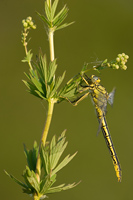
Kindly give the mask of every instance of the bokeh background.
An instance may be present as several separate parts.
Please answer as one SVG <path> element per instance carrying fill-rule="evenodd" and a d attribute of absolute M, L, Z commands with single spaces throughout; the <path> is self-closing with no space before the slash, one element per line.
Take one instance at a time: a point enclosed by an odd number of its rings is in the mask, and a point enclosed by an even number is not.
<path fill-rule="evenodd" d="M 78 200 L 82 199 L 101 200 L 110 199 L 133 200 L 133 133 L 132 129 L 133 99 L 133 65 L 132 67 L 133 59 L 132 55 L 133 51 L 133 1 L 129 0 L 117 0 L 113 1 L 101 0 L 60 0 L 59 9 L 66 3 L 69 8 L 69 15 L 66 22 L 76 21 L 74 25 L 55 33 L 55 54 L 57 58 L 58 66 L 57 75 L 61 75 L 65 69 L 67 71 L 64 83 L 80 71 L 85 62 L 93 62 L 107 58 L 111 60 L 115 58 L 117 54 L 125 52 L 130 57 L 127 71 L 105 69 L 100 75 L 103 84 L 109 93 L 115 85 L 116 93 L 113 109 L 108 106 L 107 118 L 113 140 L 122 168 L 122 182 L 118 183 L 109 153 L 101 132 L 97 138 L 96 135 L 98 124 L 94 109 L 90 98 L 87 98 L 76 107 L 72 107 L 69 103 L 64 102 L 55 106 L 53 118 L 48 139 L 49 141 L 55 133 L 58 137 L 64 129 L 67 129 L 67 139 L 69 143 L 68 147 L 64 155 L 78 151 L 78 153 L 71 163 L 58 174 L 57 180 L 57 184 L 82 181 L 76 188 L 49 196 L 51 200 L 74 199 Z M 21 80 L 25 78 L 24 71 L 28 72 L 28 66 L 20 61 L 24 58 L 24 50 L 21 41 L 22 20 L 28 16 L 32 16 L 37 26 L 37 30 L 30 32 L 31 40 L 28 47 L 32 49 L 34 56 L 34 60 L 40 46 L 49 59 L 49 49 L 47 36 L 45 32 L 44 26 L 34 11 L 43 12 L 44 0 L 25 0 L 21 1 L 13 0 L 0 0 L 0 17 L 1 21 L 0 34 L 0 135 L 1 140 L 0 149 L 0 198 L 5 200 L 12 199 L 30 199 L 30 197 L 23 194 L 20 187 L 6 176 L 3 170 L 5 169 L 19 179 L 23 180 L 21 175 L 26 164 L 23 148 L 23 142 L 28 148 L 32 148 L 35 139 L 39 143 L 40 138 L 44 125 L 47 106 L 45 103 L 34 97 L 26 92 L 26 88 Z"/>

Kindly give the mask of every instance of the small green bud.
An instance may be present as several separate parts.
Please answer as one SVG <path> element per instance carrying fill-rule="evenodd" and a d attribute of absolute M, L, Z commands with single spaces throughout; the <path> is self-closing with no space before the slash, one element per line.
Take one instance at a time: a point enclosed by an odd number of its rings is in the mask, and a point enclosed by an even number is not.
<path fill-rule="evenodd" d="M 120 62 L 120 58 L 118 56 L 116 59 L 117 62 Z"/>
<path fill-rule="evenodd" d="M 114 69 L 116 65 L 114 64 L 111 65 Z"/>
<path fill-rule="evenodd" d="M 122 53 L 122 56 L 125 57 L 125 53 Z"/>
<path fill-rule="evenodd" d="M 36 29 L 36 25 L 33 25 L 32 28 L 35 29 Z"/>
<path fill-rule="evenodd" d="M 32 21 L 32 17 L 30 16 L 26 18 L 30 21 Z"/>
<path fill-rule="evenodd" d="M 107 63 L 107 67 L 110 67 L 111 66 L 110 63 Z"/>
<path fill-rule="evenodd" d="M 125 58 L 126 60 L 130 58 L 129 57 L 128 55 L 125 55 Z"/>
<path fill-rule="evenodd" d="M 28 18 L 26 18 L 26 22 L 29 23 L 31 20 Z"/>
<path fill-rule="evenodd" d="M 22 34 L 25 38 L 28 34 L 25 32 L 24 34 L 24 32 Z"/>
<path fill-rule="evenodd" d="M 121 65 L 125 65 L 125 61 L 123 61 L 122 60 Z"/>
<path fill-rule="evenodd" d="M 127 68 L 126 64 L 125 66 L 124 64 L 122 67 L 123 70 L 126 70 Z"/>
<path fill-rule="evenodd" d="M 119 58 L 122 60 L 120 61 L 124 61 L 124 57 Z"/>
<path fill-rule="evenodd" d="M 23 19 L 22 22 L 23 25 L 25 23 L 25 19 Z"/>
<path fill-rule="evenodd" d="M 118 57 L 121 58 L 123 56 L 120 54 L 118 54 Z"/>
<path fill-rule="evenodd" d="M 24 46 L 27 46 L 27 42 L 24 42 Z"/>
<path fill-rule="evenodd" d="M 27 28 L 28 27 L 28 23 L 26 22 L 23 23 L 24 28 Z"/>
<path fill-rule="evenodd" d="M 119 65 L 115 65 L 115 68 L 118 69 L 119 69 Z"/>
<path fill-rule="evenodd" d="M 34 23 L 32 22 L 34 21 L 29 21 L 29 25 L 32 27 Z"/>
<path fill-rule="evenodd" d="M 126 64 L 127 60 L 127 59 L 124 60 Z"/>

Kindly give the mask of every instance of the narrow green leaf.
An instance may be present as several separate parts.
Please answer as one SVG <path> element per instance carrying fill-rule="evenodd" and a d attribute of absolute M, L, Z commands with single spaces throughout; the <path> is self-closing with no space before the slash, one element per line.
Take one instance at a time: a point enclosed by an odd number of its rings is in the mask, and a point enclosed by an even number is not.
<path fill-rule="evenodd" d="M 39 79 L 38 81 L 35 77 L 31 77 L 31 80 L 32 82 L 41 93 L 43 93 L 42 86 L 40 82 L 39 83 Z"/>
<path fill-rule="evenodd" d="M 54 187 L 49 188 L 47 192 L 47 193 L 51 194 L 50 193 L 60 192 L 65 184 L 61 184 L 61 185 Z"/>
<path fill-rule="evenodd" d="M 47 87 L 47 93 L 46 98 L 48 99 L 51 95 L 51 90 L 49 84 Z"/>
<path fill-rule="evenodd" d="M 77 153 L 77 152 L 71 156 L 70 155 L 66 156 L 62 162 L 52 171 L 52 175 L 55 174 L 69 163 L 74 157 Z"/>
<path fill-rule="evenodd" d="M 51 10 L 51 20 L 53 20 L 55 13 L 59 0 L 55 0 L 53 3 Z"/>
<path fill-rule="evenodd" d="M 40 186 L 37 179 L 36 175 L 34 171 L 29 169 L 28 165 L 26 168 L 26 170 L 25 179 L 26 177 L 28 181 L 32 188 L 33 187 L 39 194 L 40 188 Z"/>
<path fill-rule="evenodd" d="M 46 173 L 49 174 L 51 170 L 50 167 L 49 157 L 48 152 L 46 148 L 42 146 L 41 149 L 41 155 L 43 163 L 42 162 L 43 166 L 43 167 Z"/>
<path fill-rule="evenodd" d="M 32 170 L 34 169 L 34 166 L 32 158 L 32 150 L 27 150 L 25 144 L 24 146 L 24 150 L 27 160 L 28 165 L 31 171 Z"/>
<path fill-rule="evenodd" d="M 28 92 L 33 95 L 42 99 L 43 98 L 39 96 L 36 90 L 36 87 L 29 82 L 23 80 L 24 83 L 28 88 L 29 89 Z"/>
<path fill-rule="evenodd" d="M 63 14 L 67 12 L 66 11 L 66 8 L 68 12 L 68 9 L 65 4 L 64 7 L 59 11 L 61 12 L 57 12 L 59 13 L 54 17 L 53 22 L 54 26 L 55 24 Z M 64 12 L 64 11 L 65 11 L 65 12 Z"/>
<path fill-rule="evenodd" d="M 6 174 L 7 175 L 18 184 L 24 188 L 28 189 L 28 186 L 26 185 L 22 182 L 15 178 L 15 177 L 4 170 L 4 171 Z"/>
<path fill-rule="evenodd" d="M 28 88 L 30 91 L 30 83 L 24 80 L 22 80 L 24 83 Z"/>
<path fill-rule="evenodd" d="M 68 142 L 67 142 L 62 146 L 61 150 L 60 148 L 56 151 L 58 152 L 52 152 L 54 153 L 50 155 L 51 160 L 50 164 L 52 169 L 53 170 L 56 166 L 57 165 L 60 158 L 67 146 Z M 57 148 L 58 148 L 58 147 L 57 146 Z"/>
<path fill-rule="evenodd" d="M 30 75 L 24 72 L 25 76 L 31 81 L 31 79 Z"/>
<path fill-rule="evenodd" d="M 48 6 L 47 1 L 45 1 L 45 11 L 47 18 L 49 21 L 50 23 L 51 21 L 51 12 L 49 7 Z"/>
<path fill-rule="evenodd" d="M 50 146 L 50 152 L 52 152 L 56 145 L 56 140 L 55 135 L 54 135 L 51 141 Z"/>
<path fill-rule="evenodd" d="M 64 20 L 65 20 L 67 16 L 67 11 L 66 14 L 65 14 L 61 16 L 60 17 L 56 22 L 56 23 L 53 25 L 57 27 L 61 25 Z"/>
<path fill-rule="evenodd" d="M 73 24 L 75 22 L 70 22 L 72 23 L 66 23 L 62 25 L 57 27 L 56 30 L 62 29 L 67 27 Z"/>
<path fill-rule="evenodd" d="M 50 62 L 48 69 L 48 81 L 47 79 L 48 83 L 52 83 L 51 82 L 53 79 L 55 75 L 56 69 L 57 69 L 56 58 L 54 61 Z"/>
<path fill-rule="evenodd" d="M 37 91 L 29 91 L 29 93 L 41 99 L 43 99 L 35 92 Z"/>
<path fill-rule="evenodd" d="M 51 0 L 46 0 L 48 7 L 52 6 L 51 5 Z"/>
<path fill-rule="evenodd" d="M 42 99 L 36 92 L 37 87 L 36 89 L 35 85 L 33 85 L 29 82 L 23 80 L 24 84 L 28 87 L 29 91 L 28 92 L 37 97 L 38 97 Z"/>
<path fill-rule="evenodd" d="M 51 142 L 52 142 L 50 145 L 50 166 L 52 170 L 55 168 L 58 162 L 66 147 L 68 143 L 67 141 L 65 144 L 65 138 L 63 134 L 65 134 L 65 131 L 64 131 L 61 137 L 58 138 L 57 145 L 55 139 L 55 138 L 54 136 Z"/>
<path fill-rule="evenodd" d="M 47 81 L 48 77 L 47 66 L 47 62 L 46 55 L 42 56 L 44 57 L 41 57 L 42 68 L 41 68 L 43 75 L 44 73 L 44 78 L 45 80 L 44 79 L 45 83 L 46 84 L 48 80 Z"/>
<path fill-rule="evenodd" d="M 50 187 L 52 183 L 52 180 L 50 180 L 50 176 L 49 175 L 43 180 L 42 181 L 40 185 L 40 193 L 42 194 L 46 194 L 46 192 Z"/>
<path fill-rule="evenodd" d="M 65 184 L 62 184 L 58 186 L 49 188 L 47 192 L 46 191 L 47 194 L 50 193 L 48 194 L 52 193 L 59 192 L 63 190 L 66 190 L 71 189 L 79 184 L 79 183 L 76 184 L 74 183 L 70 184 L 69 184 L 65 186 Z"/>
<path fill-rule="evenodd" d="M 56 94 L 57 90 L 61 84 L 65 76 L 65 71 L 62 76 L 58 77 L 56 81 L 55 86 L 50 95 L 52 97 Z"/>
<path fill-rule="evenodd" d="M 46 19 L 46 17 L 37 12 L 36 12 L 43 21 L 50 27 L 51 26 L 50 22 Z"/>
<path fill-rule="evenodd" d="M 75 183 L 75 182 L 71 184 L 69 184 L 63 187 L 63 190 L 66 190 L 71 189 L 77 186 L 81 181 L 77 183 Z"/>
<path fill-rule="evenodd" d="M 61 11 L 57 14 L 53 20 L 53 25 L 55 26 L 59 26 L 65 19 L 67 17 L 68 9 L 66 6 L 66 4 Z"/>
<path fill-rule="evenodd" d="M 43 95 L 40 91 L 36 90 L 35 91 L 41 99 L 45 99 L 46 101 L 46 94 L 43 93 Z"/>

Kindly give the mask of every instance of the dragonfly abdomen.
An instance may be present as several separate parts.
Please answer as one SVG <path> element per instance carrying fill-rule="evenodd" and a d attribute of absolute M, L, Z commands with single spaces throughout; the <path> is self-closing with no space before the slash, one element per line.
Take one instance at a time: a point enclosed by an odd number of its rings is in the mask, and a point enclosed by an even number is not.
<path fill-rule="evenodd" d="M 111 156 L 114 166 L 116 173 L 117 179 L 118 177 L 118 182 L 121 182 L 122 175 L 121 174 L 121 169 L 119 161 L 114 147 L 111 137 L 108 127 L 106 120 L 105 116 L 104 118 L 103 116 L 101 127 L 102 132 L 104 137 L 110 153 L 111 155 Z"/>

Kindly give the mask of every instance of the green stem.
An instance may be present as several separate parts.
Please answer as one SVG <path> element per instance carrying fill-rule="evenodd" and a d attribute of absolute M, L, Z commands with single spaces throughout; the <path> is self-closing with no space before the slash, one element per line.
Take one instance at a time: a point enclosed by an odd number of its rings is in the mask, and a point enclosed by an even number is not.
<path fill-rule="evenodd" d="M 54 104 L 57 101 L 54 99 L 49 99 L 48 102 L 48 107 L 47 116 L 44 128 L 41 139 L 40 143 L 38 156 L 37 160 L 36 169 L 36 175 L 38 182 L 40 182 L 41 170 L 41 161 L 40 152 L 42 144 L 44 147 L 45 145 L 49 129 L 51 122 L 53 112 Z M 49 28 L 49 36 L 48 34 L 49 40 L 50 56 L 50 60 L 53 61 L 55 59 L 54 54 L 54 33 L 53 29 Z M 49 0 L 49 5 L 50 3 L 49 7 L 51 7 L 51 0 Z M 38 199 L 36 198 L 38 197 L 34 195 L 34 200 Z M 47 0 L 47 4 L 48 2 L 48 0 Z"/>
<path fill-rule="evenodd" d="M 51 0 L 47 0 L 47 5 L 48 3 L 49 8 L 51 8 Z"/>
<path fill-rule="evenodd" d="M 41 160 L 40 155 L 41 145 L 45 146 L 46 140 L 48 133 L 52 117 L 53 111 L 55 100 L 56 99 L 50 99 L 48 102 L 48 109 L 47 116 L 44 128 L 41 139 L 39 148 L 39 152 L 37 160 L 36 169 L 36 174 L 38 182 L 40 182 L 41 168 Z"/>
<path fill-rule="evenodd" d="M 53 61 L 55 56 L 54 55 L 54 33 L 53 29 L 49 28 L 49 41 L 50 55 L 50 60 Z"/>

